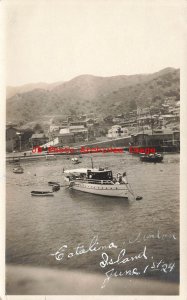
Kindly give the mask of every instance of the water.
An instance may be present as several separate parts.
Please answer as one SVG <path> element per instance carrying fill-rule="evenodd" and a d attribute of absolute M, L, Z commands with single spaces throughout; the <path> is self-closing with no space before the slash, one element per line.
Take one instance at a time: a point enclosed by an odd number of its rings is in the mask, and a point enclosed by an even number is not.
<path fill-rule="evenodd" d="M 42 266 L 53 268 L 80 270 L 99 273 L 104 273 L 114 265 L 102 269 L 99 264 L 101 260 L 101 250 L 67 258 L 68 253 L 75 253 L 75 249 L 79 244 L 83 244 L 87 250 L 93 237 L 98 237 L 98 245 L 107 246 L 112 242 L 119 247 L 105 250 L 111 259 L 116 260 L 121 249 L 125 248 L 128 256 L 134 256 L 142 251 L 146 245 L 147 260 L 142 259 L 123 265 L 116 265 L 116 270 L 123 270 L 127 267 L 136 267 L 142 270 L 149 264 L 148 271 L 141 276 L 179 282 L 179 154 L 165 155 L 163 164 L 152 164 L 140 162 L 138 157 L 127 154 L 93 154 L 95 167 L 102 166 L 107 166 L 112 169 L 114 173 L 126 171 L 130 184 L 137 195 L 143 196 L 142 201 L 136 201 L 132 198 L 128 200 L 98 196 L 62 188 L 52 197 L 32 197 L 29 193 L 33 190 L 50 190 L 47 184 L 48 181 L 59 181 L 63 184 L 63 169 L 77 168 L 71 162 L 63 157 L 59 157 L 54 161 L 47 161 L 43 159 L 36 161 L 22 163 L 25 173 L 20 175 L 12 173 L 12 165 L 7 165 L 7 194 L 6 205 L 7 209 L 6 230 L 6 263 Z M 157 271 L 152 271 L 150 267 L 153 262 L 159 262 L 162 258 L 162 263 L 175 263 L 175 267 L 171 272 Z M 63 261 L 57 261 L 51 254 L 56 252 L 62 245 L 68 245 Z M 85 155 L 82 159 L 82 163 L 77 167 L 91 167 L 90 157 Z M 139 234 L 140 240 L 129 244 L 128 240 L 134 241 Z M 156 237 L 159 231 L 160 238 Z M 147 235 L 146 241 L 142 238 Z M 162 234 L 168 234 L 162 238 Z"/>

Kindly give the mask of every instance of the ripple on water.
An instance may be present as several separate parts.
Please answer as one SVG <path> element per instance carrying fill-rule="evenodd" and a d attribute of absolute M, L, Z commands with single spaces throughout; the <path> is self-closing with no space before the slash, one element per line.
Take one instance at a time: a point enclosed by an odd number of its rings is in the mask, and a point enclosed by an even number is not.
<path fill-rule="evenodd" d="M 110 198 L 73 191 L 63 187 L 52 197 L 37 198 L 30 195 L 31 190 L 38 189 L 51 190 L 47 181 L 58 181 L 63 183 L 62 174 L 62 169 L 76 168 L 70 161 L 58 156 L 57 161 L 39 161 L 23 163 L 24 175 L 12 174 L 12 167 L 7 164 L 7 261 L 11 263 L 25 263 L 47 265 L 70 268 L 81 268 L 93 271 L 99 271 L 100 252 L 79 257 L 59 265 L 48 255 L 66 243 L 71 250 L 81 243 L 89 244 L 94 235 L 98 235 L 100 245 L 105 245 L 112 241 L 120 245 L 127 239 L 135 237 L 138 233 L 151 234 L 159 230 L 164 233 L 174 232 L 178 237 L 179 229 L 179 155 L 164 155 L 164 164 L 151 164 L 141 163 L 137 157 L 126 154 L 122 155 L 100 155 L 96 153 L 93 157 L 95 167 L 106 166 L 112 169 L 114 173 L 126 171 L 130 183 L 136 194 L 144 197 L 141 201 L 118 199 Z M 171 259 L 179 263 L 179 246 L 178 241 L 151 239 L 146 242 L 149 251 L 156 259 L 168 257 L 168 252 Z M 145 242 L 127 245 L 127 251 L 134 253 L 143 247 Z M 90 158 L 85 155 L 82 159 L 82 164 L 78 167 L 91 167 Z M 178 277 L 178 272 L 176 267 L 175 281 Z M 115 258 L 117 253 L 111 252 Z"/>

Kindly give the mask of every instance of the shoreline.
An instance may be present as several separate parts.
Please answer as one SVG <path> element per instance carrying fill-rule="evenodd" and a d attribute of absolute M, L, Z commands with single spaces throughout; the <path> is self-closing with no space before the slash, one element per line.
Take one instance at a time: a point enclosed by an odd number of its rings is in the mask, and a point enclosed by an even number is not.
<path fill-rule="evenodd" d="M 46 158 L 46 156 L 51 157 L 61 156 L 65 157 L 65 158 L 70 156 L 79 155 L 83 156 L 83 155 L 102 154 L 106 155 L 107 154 L 127 154 L 135 156 L 136 156 L 142 153 L 134 153 L 129 151 L 129 148 L 123 147 L 115 147 L 116 151 L 95 151 L 81 152 L 80 149 L 73 148 L 76 151 L 68 153 L 60 152 L 49 152 L 43 153 L 37 154 L 39 153 L 32 153 L 30 150 L 28 154 L 27 151 L 23 152 L 16 153 L 17 155 L 10 153 L 11 154 L 6 154 L 6 162 L 13 163 L 19 162 L 19 160 L 33 160 L 42 158 Z M 164 152 L 158 151 L 158 153 L 167 154 L 180 154 L 180 152 L 172 151 Z M 137 147 L 137 149 L 141 149 L 143 147 Z M 123 152 L 120 150 L 123 149 Z M 152 146 L 151 150 L 153 148 Z M 23 154 L 26 153 L 26 155 Z"/>

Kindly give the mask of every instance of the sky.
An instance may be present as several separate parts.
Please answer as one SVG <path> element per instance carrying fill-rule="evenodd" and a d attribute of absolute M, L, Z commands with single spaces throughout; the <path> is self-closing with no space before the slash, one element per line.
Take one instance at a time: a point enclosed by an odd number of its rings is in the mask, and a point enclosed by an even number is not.
<path fill-rule="evenodd" d="M 186 23 L 183 1 L 178 0 L 174 1 L 128 0 L 24 0 L 7 0 L 5 5 L 6 15 L 6 71 L 7 85 L 15 86 L 33 82 L 53 82 L 69 80 L 81 74 L 90 74 L 98 76 L 106 76 L 125 75 L 141 73 L 152 73 L 167 67 L 181 67 L 182 44 Z"/>

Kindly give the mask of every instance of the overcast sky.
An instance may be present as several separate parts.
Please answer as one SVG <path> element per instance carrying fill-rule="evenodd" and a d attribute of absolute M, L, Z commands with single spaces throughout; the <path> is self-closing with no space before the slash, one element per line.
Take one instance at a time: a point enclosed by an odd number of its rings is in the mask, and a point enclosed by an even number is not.
<path fill-rule="evenodd" d="M 81 74 L 91 74 L 101 76 L 112 76 L 122 74 L 151 73 L 166 67 L 174 67 L 179 68 L 181 63 L 181 43 L 183 39 L 183 32 L 185 25 L 184 8 L 181 1 L 149 1 L 101 0 L 25 0 L 7 0 L 6 5 L 7 27 L 6 31 L 7 37 L 7 85 L 19 85 L 32 82 L 52 82 L 69 80 Z"/>

